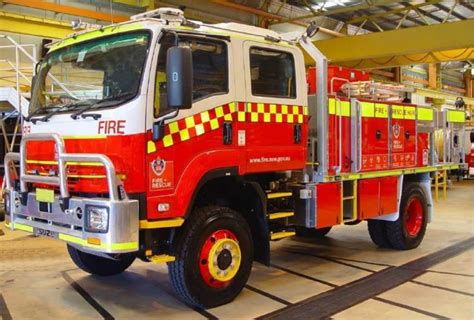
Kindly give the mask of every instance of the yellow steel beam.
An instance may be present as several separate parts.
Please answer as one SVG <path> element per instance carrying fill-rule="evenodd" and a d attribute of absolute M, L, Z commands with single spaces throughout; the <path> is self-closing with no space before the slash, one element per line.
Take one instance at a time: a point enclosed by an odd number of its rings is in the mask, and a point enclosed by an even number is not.
<path fill-rule="evenodd" d="M 142 7 L 148 7 L 153 4 L 154 4 L 154 0 L 112 0 L 112 2 L 117 3 L 124 4 L 129 6 Z"/>
<path fill-rule="evenodd" d="M 451 93 L 447 93 L 439 90 L 435 90 L 423 88 L 415 88 L 415 93 L 422 96 L 427 97 L 434 99 L 438 99 L 444 101 L 447 99 L 454 101 L 460 96 Z M 474 98 L 467 97 L 463 97 L 464 102 L 469 105 L 474 105 Z"/>
<path fill-rule="evenodd" d="M 127 16 L 119 15 L 113 15 L 109 13 L 103 13 L 91 10 L 70 6 L 48 2 L 35 0 L 0 0 L 5 4 L 9 4 L 28 7 L 36 9 L 49 11 L 71 15 L 79 17 L 83 17 L 93 19 L 105 21 L 121 22 L 126 21 L 129 19 Z"/>
<path fill-rule="evenodd" d="M 474 19 L 468 20 L 388 31 L 316 41 L 315 45 L 327 56 L 329 61 L 333 64 L 361 69 L 365 69 L 438 62 L 449 61 L 454 61 L 474 59 L 474 31 Z M 306 57 L 307 64 L 313 64 L 310 58 Z"/>
<path fill-rule="evenodd" d="M 73 31 L 71 26 L 69 23 L 29 16 L 21 15 L 3 11 L 0 11 L 0 32 L 5 32 L 16 33 L 35 36 L 52 39 L 63 38 L 72 33 Z"/>

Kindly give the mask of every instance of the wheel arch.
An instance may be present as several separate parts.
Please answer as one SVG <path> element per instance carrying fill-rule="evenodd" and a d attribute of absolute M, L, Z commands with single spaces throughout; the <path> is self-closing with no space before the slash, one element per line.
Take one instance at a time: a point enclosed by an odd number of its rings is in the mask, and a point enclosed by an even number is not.
<path fill-rule="evenodd" d="M 209 205 L 226 206 L 240 213 L 246 220 L 250 228 L 254 245 L 254 256 L 256 261 L 268 265 L 270 258 L 269 229 L 266 217 L 266 195 L 259 182 L 247 180 L 244 176 L 239 176 L 237 167 L 215 169 L 207 173 L 201 178 L 188 206 L 185 217 L 188 218 L 196 208 Z"/>

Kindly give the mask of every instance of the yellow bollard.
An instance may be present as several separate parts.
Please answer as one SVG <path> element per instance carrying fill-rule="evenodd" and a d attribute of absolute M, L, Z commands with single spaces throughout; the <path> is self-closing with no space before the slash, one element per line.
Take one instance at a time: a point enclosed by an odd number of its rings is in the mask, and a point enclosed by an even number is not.
<path fill-rule="evenodd" d="M 435 201 L 438 202 L 439 192 L 438 188 L 439 186 L 438 171 L 435 171 Z"/>
<path fill-rule="evenodd" d="M 443 200 L 446 200 L 447 194 L 447 172 L 445 169 L 443 172 Z"/>

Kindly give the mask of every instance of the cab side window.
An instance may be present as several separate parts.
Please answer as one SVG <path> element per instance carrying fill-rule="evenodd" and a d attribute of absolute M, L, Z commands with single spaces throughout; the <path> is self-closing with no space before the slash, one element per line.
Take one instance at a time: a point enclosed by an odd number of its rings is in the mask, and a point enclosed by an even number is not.
<path fill-rule="evenodd" d="M 265 48 L 255 47 L 250 47 L 250 54 L 251 89 L 253 96 L 266 96 L 284 98 L 296 98 L 296 91 L 295 68 L 294 59 L 292 53 Z"/>
<path fill-rule="evenodd" d="M 192 48 L 193 68 L 193 102 L 215 95 L 228 93 L 229 74 L 228 71 L 228 56 L 226 43 L 222 41 L 197 37 L 180 35 L 178 40 L 179 46 L 186 46 Z M 174 34 L 167 34 L 161 39 L 161 43 L 156 74 L 155 87 L 154 113 L 156 118 L 173 110 L 167 107 L 166 87 L 166 58 L 167 50 L 176 44 L 176 39 Z"/>

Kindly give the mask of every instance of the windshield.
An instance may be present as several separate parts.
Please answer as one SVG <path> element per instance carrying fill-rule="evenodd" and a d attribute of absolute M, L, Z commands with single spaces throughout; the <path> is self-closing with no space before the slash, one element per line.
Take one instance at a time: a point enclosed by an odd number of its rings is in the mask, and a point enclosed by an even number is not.
<path fill-rule="evenodd" d="M 145 31 L 131 33 L 119 34 L 69 46 L 50 53 L 41 64 L 33 92 L 29 110 L 30 116 L 39 114 L 56 113 L 86 106 L 103 107 L 109 107 L 129 100 L 137 95 L 149 45 L 150 34 Z"/>

